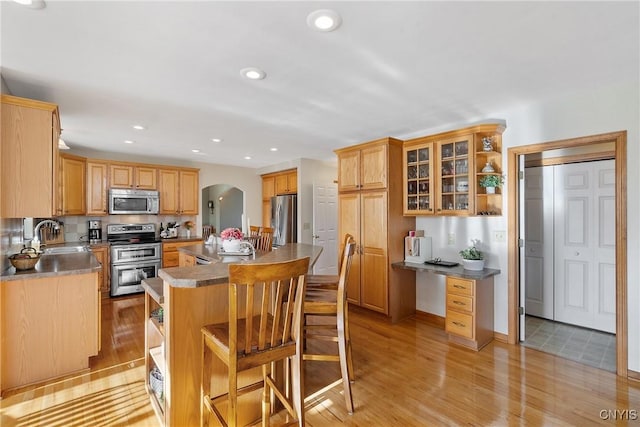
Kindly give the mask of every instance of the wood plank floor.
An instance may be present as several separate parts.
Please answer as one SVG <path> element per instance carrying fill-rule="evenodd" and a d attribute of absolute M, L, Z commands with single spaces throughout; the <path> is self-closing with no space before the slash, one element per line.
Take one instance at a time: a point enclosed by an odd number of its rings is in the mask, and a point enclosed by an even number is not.
<path fill-rule="evenodd" d="M 493 342 L 477 353 L 448 344 L 443 331 L 420 320 L 409 319 L 394 326 L 354 309 L 351 313 L 356 381 L 353 385 L 355 414 L 346 413 L 340 385 L 323 391 L 323 386 L 340 378 L 334 363 L 308 362 L 306 366 L 307 424 L 313 427 L 342 425 L 357 426 L 410 426 L 459 425 L 479 426 L 526 425 L 613 425 L 615 420 L 601 418 L 601 411 L 640 411 L 640 383 L 619 378 L 615 374 L 523 347 Z M 103 301 L 103 338 L 101 355 L 92 360 L 90 371 L 65 378 L 8 392 L 0 402 L 0 423 L 1 427 L 16 426 L 159 426 L 144 390 L 143 331 L 143 300 L 140 296 Z"/>

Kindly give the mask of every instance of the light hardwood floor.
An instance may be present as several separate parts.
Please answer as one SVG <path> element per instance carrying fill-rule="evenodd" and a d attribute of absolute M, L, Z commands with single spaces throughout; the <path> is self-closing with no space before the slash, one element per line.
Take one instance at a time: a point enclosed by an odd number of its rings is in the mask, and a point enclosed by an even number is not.
<path fill-rule="evenodd" d="M 362 426 L 517 425 L 613 425 L 613 419 L 601 419 L 601 411 L 630 410 L 640 412 L 640 383 L 618 378 L 612 373 L 523 347 L 493 342 L 478 353 L 448 344 L 444 331 L 415 318 L 393 325 L 355 309 L 350 312 L 356 379 L 353 388 L 355 414 L 347 415 L 339 384 L 328 390 L 322 390 L 322 386 L 340 378 L 336 363 L 310 362 L 305 365 L 307 424 L 313 427 L 342 425 Z M 159 426 L 144 390 L 143 331 L 143 298 L 138 296 L 104 301 L 102 354 L 92 360 L 90 371 L 62 379 L 9 392 L 0 402 L 0 426 Z"/>

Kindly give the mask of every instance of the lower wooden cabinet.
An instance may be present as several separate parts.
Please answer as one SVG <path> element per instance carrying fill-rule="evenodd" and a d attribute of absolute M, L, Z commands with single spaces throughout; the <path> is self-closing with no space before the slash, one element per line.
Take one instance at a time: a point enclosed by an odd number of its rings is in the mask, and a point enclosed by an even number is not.
<path fill-rule="evenodd" d="M 176 267 L 180 265 L 180 259 L 179 255 L 178 248 L 184 246 L 190 246 L 195 245 L 202 242 L 201 240 L 191 240 L 193 241 L 167 242 L 163 242 L 162 251 L 162 268 Z"/>
<path fill-rule="evenodd" d="M 477 351 L 493 340 L 494 330 L 494 283 L 492 277 L 480 280 L 465 279 L 456 277 L 446 277 L 446 310 L 445 329 L 449 336 L 450 341 Z"/>
<path fill-rule="evenodd" d="M 98 261 L 102 265 L 102 269 L 98 273 L 98 283 L 100 288 L 100 292 L 103 298 L 109 297 L 110 291 L 110 280 L 109 257 L 109 250 L 108 246 L 92 246 L 91 249 L 92 252 Z"/>

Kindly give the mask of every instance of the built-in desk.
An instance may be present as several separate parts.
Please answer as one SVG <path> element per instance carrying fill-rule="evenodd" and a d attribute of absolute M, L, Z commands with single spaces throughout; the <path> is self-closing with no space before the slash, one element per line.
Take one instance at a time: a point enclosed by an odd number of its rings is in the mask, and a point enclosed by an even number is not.
<path fill-rule="evenodd" d="M 311 268 L 321 253 L 323 247 L 306 244 L 293 243 L 282 246 L 269 252 L 258 251 L 254 256 L 219 256 L 215 250 L 202 244 L 184 248 L 194 254 L 202 255 L 206 253 L 211 264 L 186 267 L 164 268 L 158 271 L 162 286 L 155 280 L 146 281 L 145 286 L 148 318 L 152 309 L 162 306 L 163 310 L 162 326 L 154 319 L 147 319 L 147 345 L 151 358 L 161 365 L 164 372 L 164 389 L 160 398 L 150 397 L 163 425 L 184 427 L 200 425 L 200 386 L 202 350 L 200 329 L 204 325 L 228 321 L 228 267 L 230 263 L 280 262 L 309 257 Z M 247 400 L 240 400 L 241 409 L 239 413 L 240 423 L 246 423 L 260 416 L 260 389 L 254 394 L 246 395 Z M 213 394 L 226 391 L 227 383 L 225 366 L 215 360 L 211 381 Z M 262 375 L 258 367 L 255 372 L 249 371 L 247 375 Z M 164 342 L 164 354 L 160 349 Z"/>
<path fill-rule="evenodd" d="M 499 274 L 500 270 L 486 268 L 480 271 L 466 270 L 462 266 L 448 267 L 426 264 L 421 264 L 406 262 L 392 263 L 392 267 L 436 274 L 446 276 L 446 308 L 445 329 L 451 342 L 470 348 L 477 351 L 486 345 L 494 338 L 494 285 L 493 276 Z"/>

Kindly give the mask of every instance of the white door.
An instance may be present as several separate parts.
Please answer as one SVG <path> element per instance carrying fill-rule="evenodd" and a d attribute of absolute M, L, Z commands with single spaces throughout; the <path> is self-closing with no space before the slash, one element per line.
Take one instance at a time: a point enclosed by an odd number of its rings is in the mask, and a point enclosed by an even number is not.
<path fill-rule="evenodd" d="M 601 161 L 555 166 L 555 265 L 555 320 L 615 333 L 616 319 L 615 301 L 616 297 L 615 256 L 615 181 L 614 160 Z"/>
<path fill-rule="evenodd" d="M 525 295 L 525 313 L 531 315 L 553 320 L 554 286 L 553 279 L 554 260 L 553 247 L 554 196 L 553 166 L 533 167 L 525 169 L 525 202 L 524 206 L 525 218 L 525 232 L 524 255 L 526 268 L 524 277 Z"/>
<path fill-rule="evenodd" d="M 323 251 L 314 266 L 313 270 L 314 274 L 329 274 L 334 275 L 338 274 L 337 261 L 338 261 L 337 216 L 337 185 L 332 183 L 330 184 L 314 184 L 313 193 L 314 206 L 313 211 L 313 244 L 318 245 L 323 247 Z"/>

